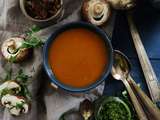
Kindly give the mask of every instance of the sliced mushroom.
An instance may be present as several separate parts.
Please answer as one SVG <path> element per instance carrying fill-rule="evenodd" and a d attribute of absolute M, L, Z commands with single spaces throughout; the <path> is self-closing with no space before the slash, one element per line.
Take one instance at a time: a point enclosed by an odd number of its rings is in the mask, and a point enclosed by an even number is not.
<path fill-rule="evenodd" d="M 114 9 L 121 10 L 127 10 L 133 8 L 135 5 L 135 0 L 107 0 L 111 5 Z"/>
<path fill-rule="evenodd" d="M 3 95 L 11 93 L 12 94 L 18 94 L 21 90 L 21 86 L 16 82 L 12 80 L 8 81 L 7 81 L 0 85 L 0 94 L 1 98 Z"/>
<path fill-rule="evenodd" d="M 9 111 L 12 115 L 19 116 L 21 111 L 22 110 L 15 108 L 17 107 L 12 107 Z"/>
<path fill-rule="evenodd" d="M 82 7 L 82 13 L 84 18 L 89 22 L 93 24 L 98 26 L 102 25 L 109 19 L 111 12 L 110 6 L 109 3 L 104 0 L 84 0 Z"/>
<path fill-rule="evenodd" d="M 22 113 L 28 113 L 29 109 L 29 105 L 27 103 L 24 98 L 8 94 L 4 96 L 3 96 L 1 100 L 2 105 L 3 105 L 7 108 L 8 108 L 11 114 L 17 116 L 21 114 Z"/>
<path fill-rule="evenodd" d="M 29 49 L 27 48 L 21 48 L 22 45 L 24 41 L 24 39 L 19 37 L 13 37 L 15 38 L 10 38 L 4 41 L 1 47 L 1 50 L 2 54 L 6 60 L 11 61 L 12 58 L 15 58 L 15 61 L 13 62 L 18 62 L 24 60 L 29 53 Z"/>

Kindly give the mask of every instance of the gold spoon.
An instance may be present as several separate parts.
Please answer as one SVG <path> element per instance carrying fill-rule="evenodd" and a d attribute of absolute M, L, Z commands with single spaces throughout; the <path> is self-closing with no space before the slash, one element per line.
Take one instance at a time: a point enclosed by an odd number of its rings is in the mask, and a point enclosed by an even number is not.
<path fill-rule="evenodd" d="M 124 61 L 121 63 L 123 66 L 123 70 L 128 71 L 128 74 L 127 79 L 129 83 L 131 86 L 132 88 L 133 86 L 133 90 L 138 96 L 141 101 L 141 104 L 143 104 L 143 106 L 145 109 L 146 110 L 149 112 L 149 116 L 153 118 L 152 119 L 156 120 L 160 120 L 160 111 L 157 107 L 151 100 L 143 91 L 140 87 L 137 86 L 137 85 L 129 73 L 131 70 L 131 65 L 129 59 L 122 53 L 118 51 L 115 52 L 120 55 L 118 56 L 122 58 L 118 58 L 122 60 L 120 61 Z"/>
<path fill-rule="evenodd" d="M 127 79 L 129 72 L 129 67 L 128 62 L 124 59 L 122 59 L 123 57 L 122 53 L 119 51 L 114 51 L 114 62 L 111 73 L 112 73 L 112 76 L 117 80 L 121 80 L 125 86 L 129 94 L 135 109 L 137 113 L 139 119 L 142 120 L 148 120 L 148 119 L 142 107 L 133 91 L 130 85 L 127 80 Z"/>
<path fill-rule="evenodd" d="M 93 114 L 94 109 L 93 106 L 92 102 L 87 99 L 86 99 L 80 103 L 80 107 L 79 110 L 84 119 L 85 120 L 89 120 Z"/>

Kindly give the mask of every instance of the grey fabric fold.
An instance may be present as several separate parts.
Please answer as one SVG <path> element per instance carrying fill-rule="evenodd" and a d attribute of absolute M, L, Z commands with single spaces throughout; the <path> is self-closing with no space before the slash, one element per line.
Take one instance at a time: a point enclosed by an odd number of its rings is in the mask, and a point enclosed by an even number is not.
<path fill-rule="evenodd" d="M 7 68 L 12 67 L 13 71 L 13 77 L 21 67 L 23 69 L 25 73 L 32 77 L 30 79 L 29 89 L 32 95 L 32 99 L 31 108 L 30 112 L 28 114 L 17 117 L 12 116 L 8 111 L 8 110 L 3 107 L 0 106 L 0 120 L 58 120 L 59 116 L 64 112 L 68 110 L 73 107 L 77 108 L 79 104 L 83 99 L 87 98 L 91 100 L 95 100 L 100 95 L 102 95 L 104 87 L 104 83 L 103 83 L 92 91 L 77 97 L 78 96 L 75 96 L 60 90 L 57 91 L 50 87 L 50 83 L 48 78 L 43 69 L 42 62 L 42 48 L 37 48 L 33 50 L 33 54 L 32 57 L 19 64 L 12 64 L 12 65 L 4 60 L 1 54 L 0 55 L 0 77 L 4 78 L 5 74 L 5 68 Z M 22 34 L 30 28 L 33 24 L 33 23 L 24 16 L 21 11 L 19 7 L 19 0 L 0 0 L 0 47 L 4 40 L 5 40 L 10 37 L 14 36 L 17 34 Z M 36 34 L 41 37 L 44 38 L 44 41 L 58 28 L 62 25 L 67 23 L 81 20 L 80 13 L 82 0 L 64 0 L 64 15 L 60 21 L 56 24 L 45 28 Z M 112 34 L 114 23 L 114 11 L 112 17 L 108 22 L 103 28 L 111 38 Z"/>

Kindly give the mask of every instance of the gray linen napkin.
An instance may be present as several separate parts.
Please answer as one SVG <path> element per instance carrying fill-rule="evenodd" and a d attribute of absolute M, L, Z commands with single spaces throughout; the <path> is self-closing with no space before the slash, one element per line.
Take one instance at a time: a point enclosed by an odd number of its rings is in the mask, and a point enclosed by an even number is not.
<path fill-rule="evenodd" d="M 104 83 L 99 86 L 91 92 L 86 93 L 82 96 L 77 97 L 61 91 L 61 92 L 53 90 L 50 86 L 49 80 L 48 79 L 45 74 L 44 70 L 42 68 L 42 49 L 40 48 L 36 48 L 38 49 L 34 49 L 32 57 L 23 62 L 19 64 L 13 64 L 7 63 L 3 58 L 1 54 L 0 57 L 0 77 L 4 77 L 5 75 L 5 68 L 12 67 L 13 69 L 13 77 L 21 67 L 22 69 L 23 67 L 25 74 L 26 72 L 29 76 L 33 76 L 30 78 L 31 83 L 28 87 L 32 94 L 33 98 L 32 97 L 31 109 L 29 113 L 25 115 L 22 115 L 18 117 L 15 117 L 11 116 L 7 109 L 0 107 L 0 120 L 57 120 L 60 115 L 60 114 L 73 107 L 78 107 L 79 103 L 85 98 L 88 98 L 92 100 L 96 99 L 97 97 L 103 93 L 104 85 Z M 19 0 L 0 0 L 0 47 L 4 40 L 18 33 L 22 33 L 27 30 L 27 29 L 33 25 L 33 23 L 27 19 L 25 17 L 21 12 L 19 6 Z M 80 14 L 81 0 L 64 0 L 64 15 L 62 19 L 56 24 L 49 27 L 43 29 L 39 32 L 36 34 L 44 38 L 48 38 L 50 35 L 52 33 L 60 26 L 67 23 L 80 20 Z M 113 15 L 109 22 L 103 28 L 111 38 L 114 22 L 114 15 L 115 17 L 114 13 Z"/>

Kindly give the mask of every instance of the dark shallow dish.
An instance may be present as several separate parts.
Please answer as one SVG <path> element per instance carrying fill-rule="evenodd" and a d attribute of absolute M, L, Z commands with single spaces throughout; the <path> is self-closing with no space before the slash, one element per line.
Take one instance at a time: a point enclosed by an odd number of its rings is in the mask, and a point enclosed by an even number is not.
<path fill-rule="evenodd" d="M 90 90 L 96 87 L 106 79 L 106 78 L 110 72 L 112 67 L 113 61 L 113 51 L 111 43 L 108 37 L 104 31 L 97 27 L 91 24 L 83 22 L 73 22 L 75 23 L 71 23 L 64 25 L 56 30 L 53 34 L 49 37 L 44 46 L 43 53 L 43 63 L 45 70 L 51 81 L 53 83 L 59 87 L 70 92 L 77 92 L 75 93 L 85 92 Z M 65 85 L 58 80 L 57 81 L 56 77 L 52 71 L 49 64 L 48 59 L 48 53 L 51 43 L 55 41 L 53 40 L 61 33 L 69 29 L 73 29 L 71 28 L 85 28 L 90 30 L 94 32 L 100 36 L 105 41 L 106 47 L 108 51 L 108 64 L 105 69 L 100 78 L 94 83 L 89 86 L 81 88 L 76 88 L 69 86 Z"/>

